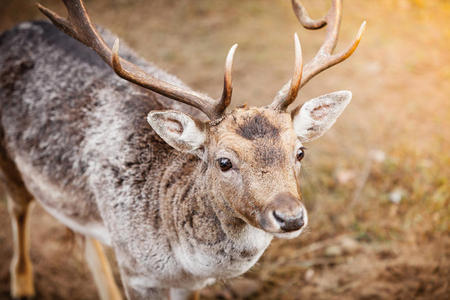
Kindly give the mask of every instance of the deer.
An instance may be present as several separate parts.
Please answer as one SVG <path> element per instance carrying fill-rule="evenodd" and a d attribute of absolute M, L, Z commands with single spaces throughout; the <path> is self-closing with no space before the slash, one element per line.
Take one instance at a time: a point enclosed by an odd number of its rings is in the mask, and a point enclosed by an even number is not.
<path fill-rule="evenodd" d="M 270 104 L 259 107 L 238 106 L 229 110 L 232 93 L 232 66 L 237 44 L 232 46 L 226 58 L 223 91 L 217 99 L 193 90 L 180 80 L 141 58 L 125 45 L 119 46 L 119 39 L 107 30 L 93 24 L 82 0 L 63 0 L 68 16 L 64 18 L 38 3 L 38 9 L 52 21 L 23 22 L 0 36 L 0 181 L 5 192 L 12 225 L 14 251 L 11 266 L 11 294 L 13 298 L 31 297 L 35 294 L 30 249 L 29 211 L 34 201 L 63 224 L 85 238 L 85 256 L 101 299 L 122 299 L 122 293 L 117 286 L 103 247 L 112 247 L 117 260 L 126 299 L 185 299 L 198 296 L 198 290 L 217 281 L 235 277 L 244 273 L 256 263 L 274 238 L 291 239 L 299 236 L 308 225 L 307 210 L 301 201 L 300 170 L 306 144 L 321 136 L 332 126 L 351 100 L 351 91 L 337 91 L 309 100 L 289 111 L 288 107 L 295 101 L 301 87 L 317 74 L 347 59 L 357 48 L 365 28 L 365 20 L 351 44 L 341 52 L 335 53 L 342 13 L 342 0 L 333 0 L 327 15 L 313 20 L 298 0 L 292 0 L 292 9 L 303 28 L 314 30 L 326 27 L 326 37 L 316 55 L 303 67 L 302 51 L 298 36 L 294 35 L 295 58 L 293 76 L 278 92 Z"/>

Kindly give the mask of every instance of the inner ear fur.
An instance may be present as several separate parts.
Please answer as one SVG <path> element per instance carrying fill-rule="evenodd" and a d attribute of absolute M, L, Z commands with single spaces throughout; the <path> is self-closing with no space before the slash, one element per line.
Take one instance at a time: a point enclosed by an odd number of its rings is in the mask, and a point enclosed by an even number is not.
<path fill-rule="evenodd" d="M 196 153 L 199 149 L 203 148 L 207 136 L 206 124 L 182 112 L 174 110 L 165 110 L 161 111 L 152 111 L 147 115 L 147 120 L 150 125 L 163 140 L 178 151 Z"/>
<path fill-rule="evenodd" d="M 352 95 L 350 91 L 338 91 L 312 99 L 297 107 L 290 113 L 293 121 L 293 126 L 297 135 L 302 142 L 309 142 L 321 136 L 329 129 L 330 129 L 345 108 L 350 102 Z"/>

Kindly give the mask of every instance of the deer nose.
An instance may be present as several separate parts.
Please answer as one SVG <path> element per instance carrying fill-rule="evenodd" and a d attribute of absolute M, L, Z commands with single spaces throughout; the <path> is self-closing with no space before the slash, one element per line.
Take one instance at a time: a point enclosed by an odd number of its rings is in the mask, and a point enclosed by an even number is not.
<path fill-rule="evenodd" d="M 299 198 L 294 196 L 290 193 L 285 192 L 277 194 L 265 209 L 265 211 L 261 220 L 263 229 L 270 232 L 289 232 L 298 231 L 307 224 L 307 213 Z"/>
<path fill-rule="evenodd" d="M 288 232 L 295 231 L 301 229 L 304 225 L 305 224 L 304 219 L 303 208 L 300 212 L 295 215 L 287 214 L 281 211 L 276 211 L 278 210 L 273 211 L 273 215 L 281 230 Z"/>

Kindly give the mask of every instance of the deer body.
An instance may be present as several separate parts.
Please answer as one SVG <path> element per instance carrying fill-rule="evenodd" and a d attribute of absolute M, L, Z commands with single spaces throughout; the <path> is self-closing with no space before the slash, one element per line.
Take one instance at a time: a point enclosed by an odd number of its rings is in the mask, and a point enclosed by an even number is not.
<path fill-rule="evenodd" d="M 6 34 L 1 45 L 2 82 L 7 84 L 10 77 L 14 80 L 12 86 L 2 88 L 2 122 L 7 152 L 18 168 L 28 189 L 49 212 L 68 226 L 116 247 L 119 261 L 136 274 L 130 274 L 130 280 L 137 280 L 141 277 L 160 287 L 162 278 L 170 285 L 193 288 L 209 278 L 234 276 L 246 271 L 257 259 L 270 242 L 269 235 L 252 228 L 242 221 L 226 220 L 216 213 L 207 176 L 203 171 L 201 160 L 197 156 L 180 153 L 162 141 L 148 125 L 146 115 L 148 111 L 170 107 L 171 101 L 135 86 L 119 78 L 93 53 L 83 45 L 60 32 L 46 22 L 23 24 Z M 154 74 L 180 81 L 153 67 Z M 53 53 L 52 58 L 44 53 Z M 10 57 L 20 57 L 16 61 Z M 113 240 L 109 232 L 114 232 Z M 197 252 L 197 257 L 190 255 Z"/>
<path fill-rule="evenodd" d="M 225 112 L 232 98 L 231 69 L 236 44 L 227 55 L 222 97 L 216 100 L 192 90 L 179 80 L 141 59 L 126 47 L 122 47 L 120 58 L 118 39 L 110 50 L 114 36 L 92 24 L 81 0 L 63 0 L 69 15 L 65 20 L 43 6 L 38 7 L 60 29 L 77 40 L 68 37 L 46 22 L 23 23 L 0 36 L 0 179 L 7 193 L 14 235 L 14 254 L 11 270 L 12 295 L 16 297 L 33 296 L 32 268 L 28 253 L 27 217 L 31 201 L 35 199 L 51 214 L 70 228 L 86 236 L 86 256 L 102 299 L 120 299 L 120 293 L 114 282 L 99 241 L 114 248 L 127 298 L 134 299 L 186 298 L 189 293 L 217 280 L 238 276 L 253 266 L 274 237 L 293 238 L 301 234 L 308 222 L 307 213 L 301 202 L 299 180 L 301 161 L 304 155 L 304 143 L 319 137 L 330 128 L 350 101 L 351 92 L 341 91 L 315 98 L 288 113 L 287 108 L 296 98 L 299 88 L 317 73 L 345 59 L 355 50 L 362 33 L 363 26 L 352 46 L 341 54 L 331 54 L 336 43 L 342 3 L 334 0 L 329 14 L 322 20 L 312 21 L 296 1 L 291 1 L 300 21 L 308 29 L 316 29 L 328 24 L 327 37 L 317 56 L 305 67 L 304 76 L 300 42 L 295 35 L 295 69 L 293 78 L 279 91 L 272 104 L 262 107 L 241 107 Z M 127 81 L 119 79 L 109 67 Z"/>
<path fill-rule="evenodd" d="M 47 22 L 22 23 L 2 36 L 0 47 L 0 73 L 2 77 L 1 102 L 2 131 L 4 139 L 3 150 L 17 167 L 28 190 L 52 215 L 71 228 L 115 247 L 117 257 L 121 265 L 126 268 L 122 277 L 141 289 L 162 286 L 196 289 L 216 278 L 225 278 L 239 275 L 251 267 L 269 244 L 272 236 L 239 220 L 228 217 L 215 203 L 204 164 L 197 156 L 180 153 L 167 144 L 151 129 L 146 120 L 147 111 L 166 108 L 182 108 L 174 105 L 172 100 L 144 90 L 119 78 L 88 48 L 60 32 Z M 157 76 L 166 77 L 180 84 L 178 80 L 156 68 L 147 66 Z M 103 37 L 109 42 L 113 37 L 106 32 Z M 185 110 L 194 115 L 194 110 L 182 105 Z"/>

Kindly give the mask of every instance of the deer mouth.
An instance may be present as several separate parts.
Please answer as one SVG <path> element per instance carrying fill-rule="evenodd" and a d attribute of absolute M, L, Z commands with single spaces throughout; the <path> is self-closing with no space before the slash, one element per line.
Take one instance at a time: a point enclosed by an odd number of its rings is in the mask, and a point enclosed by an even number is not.
<path fill-rule="evenodd" d="M 277 238 L 286 239 L 292 239 L 297 237 L 304 232 L 307 227 L 308 223 L 308 218 L 306 210 L 304 210 L 304 224 L 300 229 L 293 231 L 289 232 L 273 233 L 273 236 Z"/>

